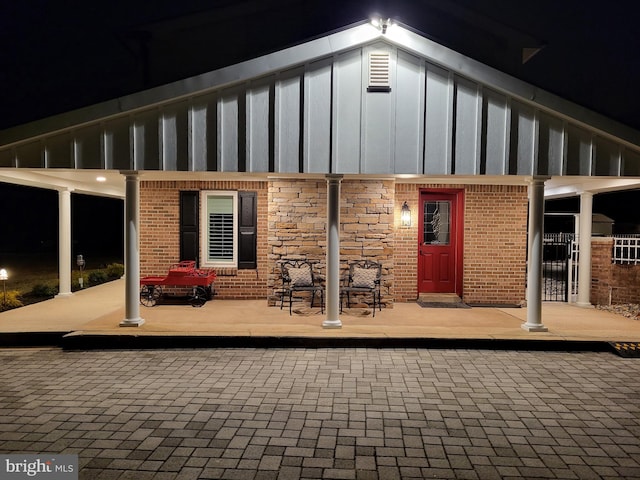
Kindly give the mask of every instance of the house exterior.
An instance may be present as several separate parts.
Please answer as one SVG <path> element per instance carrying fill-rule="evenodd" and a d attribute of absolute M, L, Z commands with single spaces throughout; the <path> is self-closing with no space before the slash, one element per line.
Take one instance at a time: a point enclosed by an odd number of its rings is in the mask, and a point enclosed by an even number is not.
<path fill-rule="evenodd" d="M 195 258 L 200 266 L 216 268 L 218 298 L 263 298 L 273 305 L 279 298 L 278 260 L 300 256 L 317 261 L 327 280 L 327 326 L 339 326 L 338 300 L 341 271 L 350 260 L 373 259 L 383 264 L 383 303 L 414 301 L 422 293 L 452 293 L 471 304 L 529 305 L 527 330 L 541 330 L 540 301 L 543 196 L 567 190 L 582 195 L 582 213 L 591 217 L 590 199 L 597 188 L 618 188 L 637 184 L 640 173 L 640 133 L 469 59 L 398 25 L 382 30 L 365 23 L 288 49 L 159 88 L 0 133 L 0 169 L 18 179 L 21 173 L 99 171 L 120 177 L 126 204 L 126 325 L 141 325 L 138 303 L 139 276 L 163 273 L 176 261 Z M 411 213 L 411 223 L 400 222 L 405 202 Z M 61 190 L 61 209 L 65 209 L 69 188 Z M 62 241 L 61 256 L 68 254 Z"/>
<path fill-rule="evenodd" d="M 340 257 L 343 268 L 350 260 L 371 259 L 383 264 L 383 300 L 389 307 L 395 302 L 415 301 L 421 292 L 457 293 L 464 301 L 475 304 L 521 305 L 525 300 L 527 219 L 527 189 L 525 185 L 485 185 L 404 183 L 391 179 L 348 179 L 342 180 L 340 214 Z M 215 268 L 217 273 L 216 292 L 220 299 L 269 299 L 272 304 L 277 301 L 280 285 L 278 259 L 303 257 L 317 262 L 323 274 L 326 251 L 327 190 L 325 179 L 281 179 L 261 181 L 140 181 L 141 212 L 151 212 L 140 220 L 141 275 L 156 275 L 167 270 L 177 259 L 198 258 L 200 265 Z M 238 192 L 254 192 L 257 209 L 255 262 L 242 268 L 235 259 L 228 267 L 221 262 L 207 262 L 204 210 L 207 196 L 211 192 L 234 194 Z M 458 217 L 454 250 L 448 272 L 437 272 L 442 278 L 431 278 L 422 263 L 419 241 L 421 203 L 431 196 L 461 202 L 455 213 Z M 198 244 L 190 255 L 180 254 L 181 199 L 185 192 L 197 192 Z M 413 212 L 411 226 L 401 226 L 400 210 L 405 201 Z"/>

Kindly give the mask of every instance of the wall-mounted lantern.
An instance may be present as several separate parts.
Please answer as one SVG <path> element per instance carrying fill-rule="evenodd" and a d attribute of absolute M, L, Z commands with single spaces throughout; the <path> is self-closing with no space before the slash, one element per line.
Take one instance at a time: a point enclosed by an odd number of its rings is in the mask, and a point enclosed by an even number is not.
<path fill-rule="evenodd" d="M 411 225 L 411 211 L 406 201 L 405 201 L 402 206 L 401 211 L 401 225 L 404 227 L 410 227 Z"/>

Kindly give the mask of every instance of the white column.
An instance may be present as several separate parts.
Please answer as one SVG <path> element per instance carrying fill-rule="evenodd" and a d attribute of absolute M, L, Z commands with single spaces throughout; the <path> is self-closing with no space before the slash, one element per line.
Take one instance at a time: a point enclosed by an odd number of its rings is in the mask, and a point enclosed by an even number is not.
<path fill-rule="evenodd" d="M 131 326 L 136 327 L 141 325 L 145 322 L 140 316 L 140 305 L 139 301 L 140 283 L 139 229 L 139 178 L 137 172 L 126 172 L 125 187 L 125 318 L 119 325 L 123 327 L 127 327 Z"/>
<path fill-rule="evenodd" d="M 59 209 L 59 230 L 58 234 L 59 252 L 59 292 L 56 297 L 62 298 L 66 298 L 72 295 L 71 284 L 71 271 L 72 267 L 71 262 L 71 189 L 65 189 L 58 192 Z"/>
<path fill-rule="evenodd" d="M 342 323 L 339 318 L 340 302 L 340 238 L 339 234 L 340 220 L 340 186 L 343 175 L 327 175 L 327 243 L 326 266 L 327 270 L 326 287 L 326 318 L 322 323 L 323 328 L 342 328 Z"/>
<path fill-rule="evenodd" d="M 580 197 L 579 239 L 578 283 L 578 293 L 576 305 L 582 307 L 591 307 L 590 299 L 591 281 L 591 248 L 592 226 L 592 214 L 593 194 L 590 192 L 581 192 Z"/>
<path fill-rule="evenodd" d="M 541 178 L 534 177 L 529 184 L 529 220 L 528 243 L 528 267 L 527 290 L 527 321 L 522 326 L 523 330 L 538 332 L 545 332 L 549 330 L 542 323 L 542 278 L 543 244 L 544 198 L 544 183 L 547 177 Z"/>

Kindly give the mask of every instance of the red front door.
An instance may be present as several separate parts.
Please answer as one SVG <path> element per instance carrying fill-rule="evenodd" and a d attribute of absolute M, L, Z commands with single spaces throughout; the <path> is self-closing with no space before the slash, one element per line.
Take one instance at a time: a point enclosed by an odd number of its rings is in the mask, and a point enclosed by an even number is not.
<path fill-rule="evenodd" d="M 457 192 L 445 191 L 421 191 L 419 219 L 419 235 L 418 292 L 423 293 L 456 293 L 461 296 L 462 278 L 462 257 L 461 253 L 462 241 L 462 216 L 461 212 L 462 202 L 462 191 Z"/>

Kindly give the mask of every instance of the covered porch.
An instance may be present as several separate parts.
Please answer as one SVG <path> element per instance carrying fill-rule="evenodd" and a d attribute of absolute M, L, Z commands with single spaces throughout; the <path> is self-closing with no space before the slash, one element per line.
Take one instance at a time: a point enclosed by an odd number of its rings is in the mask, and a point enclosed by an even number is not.
<path fill-rule="evenodd" d="M 141 183 L 146 176 L 158 174 L 171 183 L 183 178 L 247 181 L 256 176 L 276 178 L 319 177 L 326 185 L 326 307 L 325 327 L 338 327 L 340 241 L 340 184 L 346 176 L 378 176 L 430 184 L 441 177 L 454 184 L 497 185 L 526 182 L 528 190 L 527 302 L 526 321 L 521 327 L 531 333 L 548 333 L 542 317 L 541 281 L 544 198 L 551 195 L 581 195 L 581 215 L 591 219 L 592 195 L 605 189 L 625 189 L 637 184 L 640 162 L 638 132 L 446 48 L 400 25 L 388 30 L 363 23 L 296 46 L 192 78 L 1 132 L 0 137 L 0 165 L 2 178 L 14 176 L 16 183 L 33 181 L 22 175 L 67 175 L 72 184 L 94 171 L 107 185 L 116 176 L 125 205 L 125 265 L 127 274 L 121 326 L 143 327 L 145 320 L 139 306 L 141 256 L 149 249 L 140 238 L 141 222 L 154 220 L 157 230 L 165 229 L 165 215 L 155 219 L 141 207 Z M 70 263 L 68 208 L 70 191 L 78 191 L 79 185 L 60 184 L 60 265 L 60 296 L 70 296 L 67 267 Z M 579 305 L 589 307 L 590 257 L 587 244 L 581 245 Z M 586 243 L 591 235 L 589 222 L 581 222 L 580 238 Z M 583 181 L 601 179 L 617 185 L 584 187 Z M 373 74 L 381 61 L 383 83 Z M 233 206 L 224 211 L 214 214 L 233 215 Z M 523 259 L 518 257 L 519 268 L 524 269 Z M 228 263 L 238 266 L 234 256 Z"/>
<path fill-rule="evenodd" d="M 267 307 L 266 300 L 210 300 L 201 309 L 186 305 L 160 305 L 140 310 L 145 323 L 136 329 L 123 329 L 119 327 L 124 311 L 124 280 L 118 280 L 78 292 L 68 299 L 57 298 L 0 314 L 0 343 L 5 346 L 33 344 L 39 334 L 48 333 L 49 343 L 41 341 L 41 345 L 61 345 L 73 348 L 101 348 L 157 346 L 169 347 L 210 346 L 336 346 L 355 345 L 381 347 L 421 346 L 439 347 L 471 345 L 488 348 L 552 349 L 607 349 L 609 342 L 640 342 L 640 321 L 594 308 L 583 308 L 563 303 L 542 303 L 542 318 L 548 332 L 527 332 L 520 327 L 527 316 L 527 308 L 422 308 L 415 303 L 400 303 L 373 316 L 362 309 L 344 310 L 341 329 L 323 329 L 320 310 L 301 307 L 291 317 L 286 309 Z"/>

